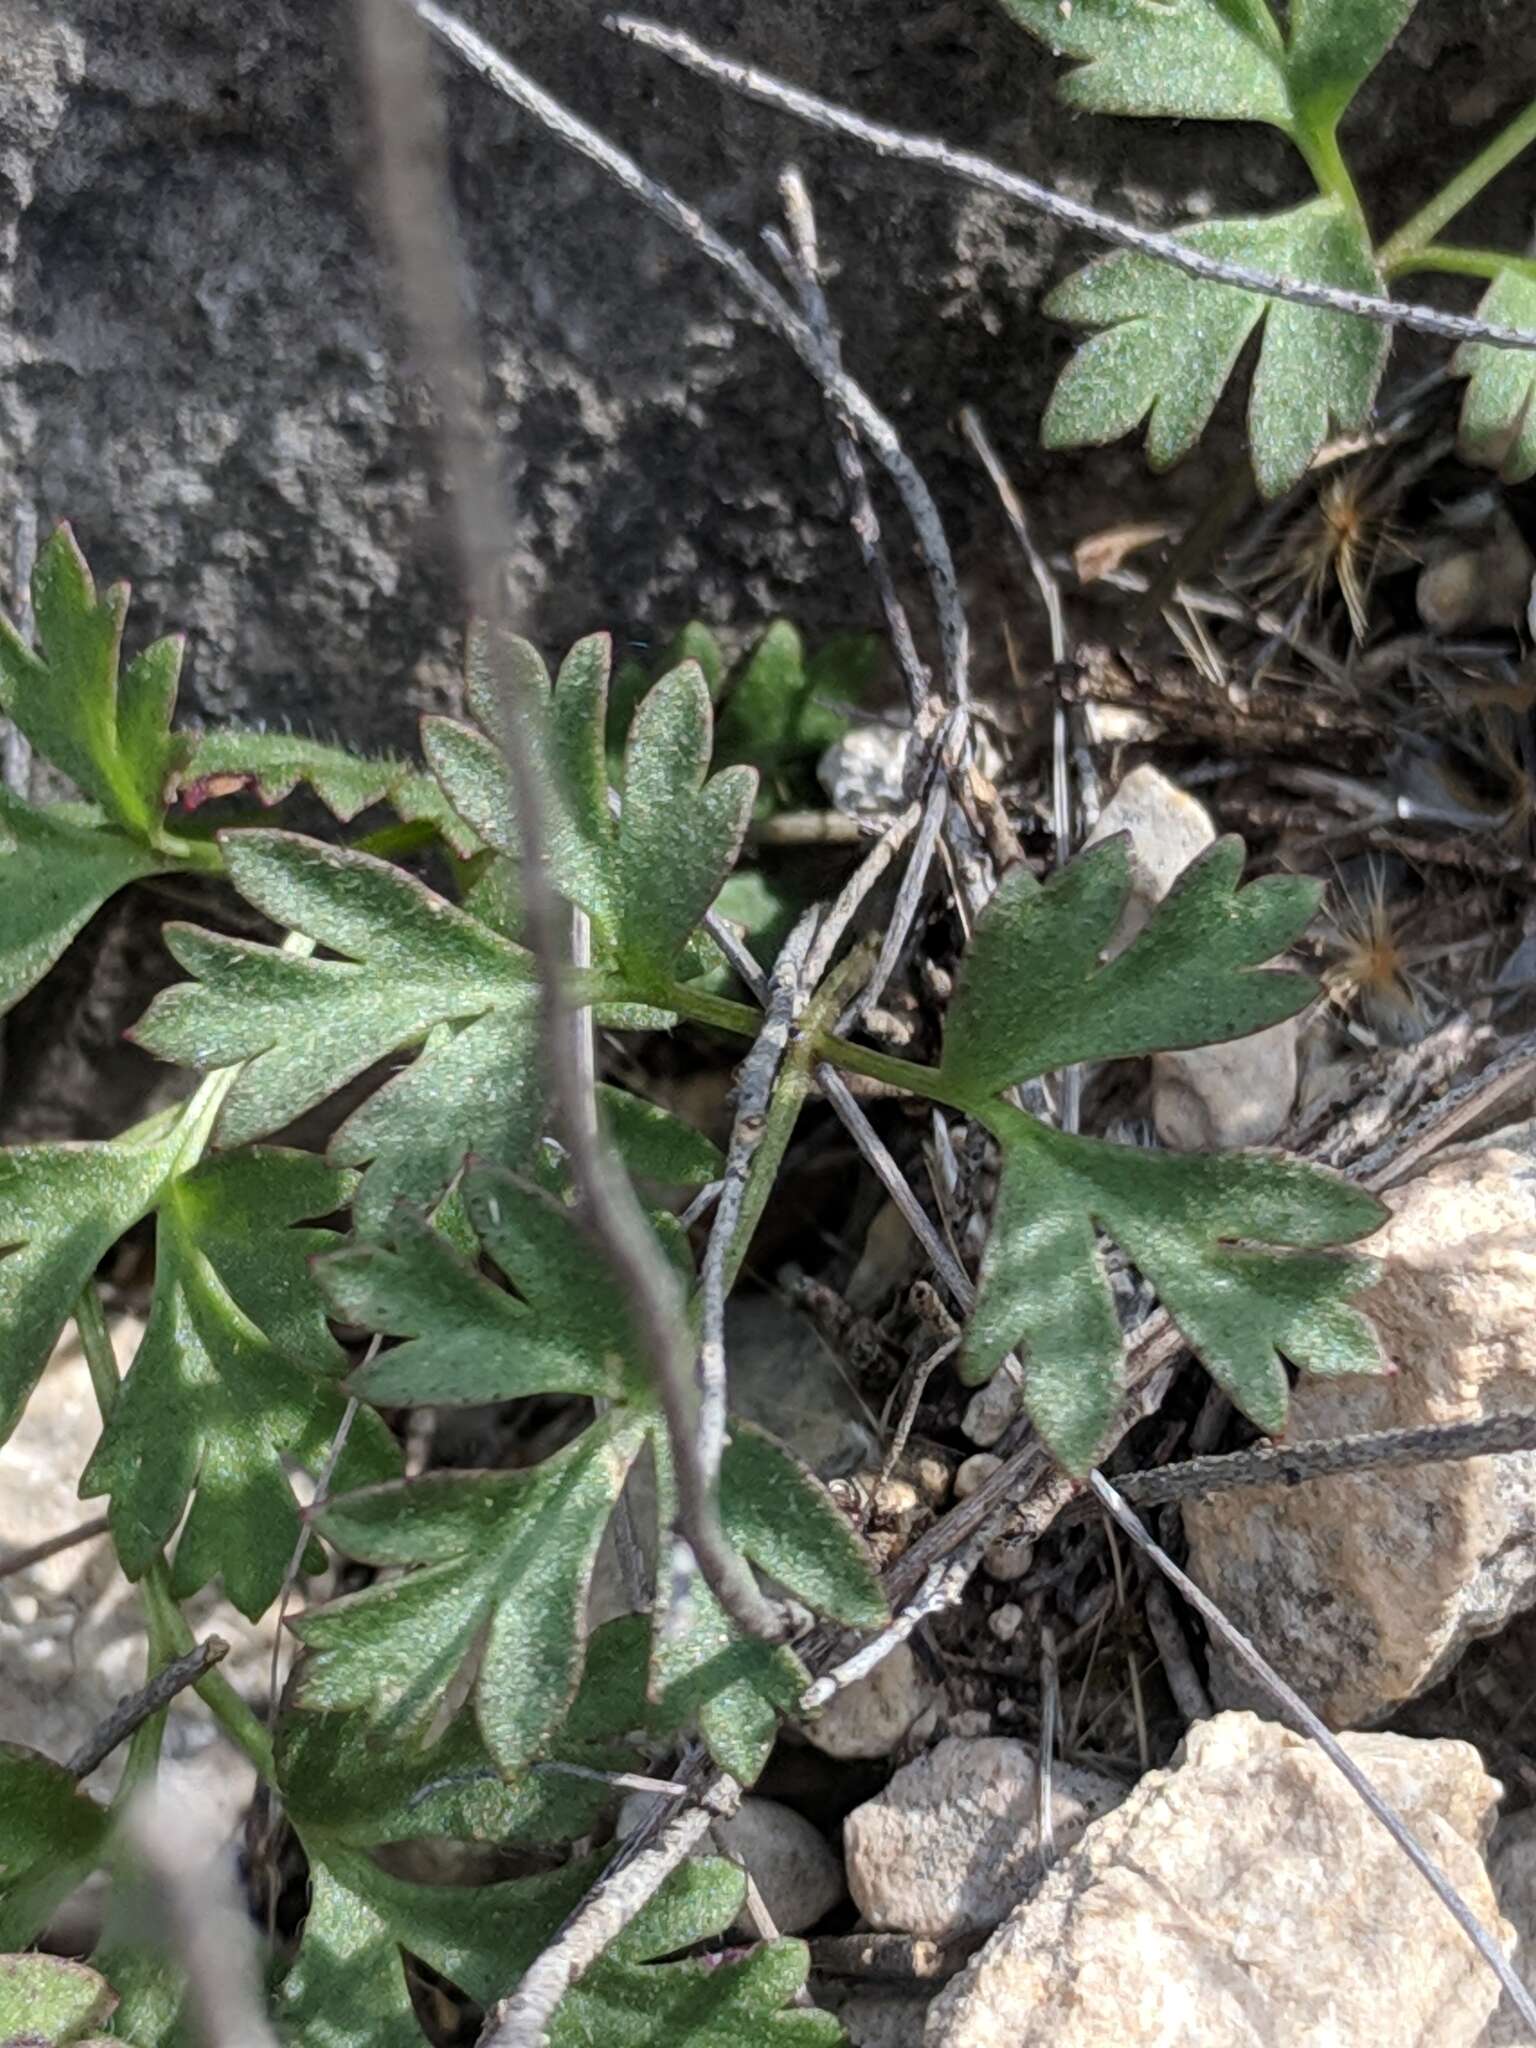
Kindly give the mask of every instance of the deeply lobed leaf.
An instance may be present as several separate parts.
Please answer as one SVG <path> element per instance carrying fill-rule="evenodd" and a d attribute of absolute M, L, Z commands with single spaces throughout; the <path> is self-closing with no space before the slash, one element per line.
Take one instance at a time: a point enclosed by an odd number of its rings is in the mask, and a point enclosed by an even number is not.
<path fill-rule="evenodd" d="M 0 1442 L 10 1435 L 87 1281 L 119 1237 L 152 1208 L 174 1166 L 178 1140 L 173 1136 L 151 1143 L 28 1145 L 0 1151 L 0 1327 L 6 1335 L 0 1350 Z"/>
<path fill-rule="evenodd" d="M 1264 0 L 1069 0 L 1003 0 L 1009 13 L 1058 55 L 1079 61 L 1061 82 L 1060 95 L 1067 103 L 1100 113 L 1265 122 L 1287 133 L 1331 128 L 1409 18 L 1417 0 L 1290 0 L 1287 35 Z"/>
<path fill-rule="evenodd" d="M 18 1744 L 0 1743 L 0 1950 L 25 1947 L 35 1940 L 60 1904 L 95 1868 L 104 1853 L 110 1825 L 108 1812 L 83 1791 L 72 1774 L 55 1761 Z"/>
<path fill-rule="evenodd" d="M 78 806 L 30 807 L 0 788 L 0 1015 L 38 982 L 96 911 L 126 884 L 167 869 L 175 863 L 152 852 L 143 842 L 108 826 L 81 821 Z"/>
<path fill-rule="evenodd" d="M 1318 905 L 1318 884 L 1293 876 L 1266 878 L 1238 888 L 1244 848 L 1236 837 L 1224 837 L 1191 864 L 1129 945 L 1107 958 L 1130 895 L 1129 841 L 1119 834 L 1090 846 L 1042 885 L 1021 864 L 1007 876 L 978 920 L 946 1020 L 941 1073 L 947 1085 L 977 1108 L 1015 1083 L 1072 1063 L 1213 1043 L 1247 1035 L 1295 1014 L 1316 995 L 1307 976 L 1262 967 L 1299 935 Z"/>
<path fill-rule="evenodd" d="M 1370 1263 L 1328 1251 L 1378 1229 L 1386 1213 L 1374 1197 L 1319 1169 L 1252 1154 L 1170 1155 L 1061 1134 L 1000 1103 L 988 1116 L 1003 1148 L 1000 1185 L 962 1361 L 968 1380 L 985 1379 L 1014 1346 L 1023 1346 L 1026 1406 L 1043 1437 L 1070 1470 L 1087 1470 L 1100 1450 L 1122 1392 L 1123 1341 L 1098 1251 L 1096 1226 L 1119 1244 L 1149 1282 L 1202 1362 L 1239 1408 L 1268 1433 L 1283 1430 L 1288 1400 L 1283 1359 L 1314 1373 L 1375 1373 L 1383 1367 L 1374 1328 L 1351 1300 L 1374 1277 Z"/>
<path fill-rule="evenodd" d="M 39 751 L 102 808 L 109 820 L 137 839 L 152 839 L 163 817 L 167 791 L 185 753 L 185 743 L 169 733 L 183 651 L 180 639 L 161 639 L 143 652 L 119 675 L 121 640 L 130 592 L 121 583 L 99 598 L 90 570 L 68 526 L 60 526 L 39 551 L 32 578 L 33 609 L 42 655 L 34 653 L 9 621 L 0 615 L 0 707 Z"/>
<path fill-rule="evenodd" d="M 1080 347 L 1063 372 L 1048 407 L 1042 432 L 1047 446 L 1057 448 L 1114 441 L 1147 421 L 1147 455 L 1154 469 L 1172 466 L 1196 445 L 1251 333 L 1262 326 L 1263 338 L 1249 405 L 1249 435 L 1256 479 L 1265 497 L 1275 497 L 1300 478 L 1329 433 L 1360 428 L 1369 417 L 1389 345 L 1386 330 L 1355 316 L 1261 297 L 1238 287 L 1191 277 L 1151 257 L 1121 250 L 1098 260 L 1060 285 L 1046 302 L 1046 311 L 1073 324 L 1103 329 Z M 1178 239 L 1203 253 L 1274 275 L 1376 294 L 1383 285 L 1362 224 L 1339 199 L 1324 198 L 1278 216 L 1205 222 L 1180 230 Z"/>
<path fill-rule="evenodd" d="M 293 1226 L 343 1204 L 351 1182 L 301 1152 L 257 1151 L 215 1159 L 175 1181 L 161 1196 L 157 1222 L 155 1293 L 145 1334 L 80 1486 L 83 1497 L 109 1493 L 113 1538 L 124 1569 L 136 1579 L 154 1562 L 193 1499 L 175 1551 L 171 1591 L 182 1598 L 219 1574 L 235 1607 L 255 1620 L 279 1592 L 302 1525 L 283 1462 L 290 1459 L 316 1473 L 325 1462 L 345 1405 L 336 1383 L 345 1359 L 329 1332 L 308 1261 L 337 1242 L 333 1231 Z M 398 1468 L 396 1448 L 377 1416 L 359 1414 L 335 1471 L 341 1486 L 365 1484 Z"/>

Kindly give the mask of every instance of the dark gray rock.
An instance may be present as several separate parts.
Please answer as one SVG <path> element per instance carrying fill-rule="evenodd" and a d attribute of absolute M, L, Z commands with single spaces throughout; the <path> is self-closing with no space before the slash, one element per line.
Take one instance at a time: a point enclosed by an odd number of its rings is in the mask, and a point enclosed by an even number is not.
<path fill-rule="evenodd" d="M 457 604 L 437 533 L 416 408 L 398 373 L 389 297 L 356 193 L 357 136 L 347 10 L 304 0 L 0 0 L 0 536 L 27 502 L 44 525 L 70 516 L 94 562 L 137 585 L 136 631 L 188 626 L 187 710 L 195 717 L 255 716 L 364 740 L 408 742 L 415 712 L 453 694 Z M 780 607 L 817 626 L 867 619 L 872 610 L 842 524 L 814 393 L 781 344 L 746 323 L 709 268 L 475 78 L 450 83 L 459 186 L 481 297 L 530 626 L 552 644 L 602 623 L 642 640 L 695 611 L 748 628 Z M 466 16 L 749 246 L 775 207 L 774 175 L 792 155 L 809 171 L 855 369 L 894 415 L 943 497 L 963 566 L 987 589 L 1003 546 L 998 520 L 951 430 L 958 403 L 979 401 L 1048 527 L 1064 532 L 1123 510 L 1127 496 L 1191 498 L 1196 476 L 1150 484 L 1130 452 L 1046 460 L 1034 447 L 1041 404 L 1068 341 L 1038 315 L 1039 294 L 1072 254 L 1055 226 L 743 105 L 603 32 L 604 0 L 467 0 Z M 1050 99 L 1051 61 L 986 0 L 892 8 L 887 0 L 670 0 L 670 20 L 889 119 L 976 143 L 1015 166 L 1152 222 L 1189 207 L 1266 207 L 1304 193 L 1300 163 L 1268 132 L 1073 118 Z M 1439 136 L 1453 161 L 1511 103 L 1536 41 L 1517 0 L 1427 0 L 1354 125 L 1368 182 L 1400 212 L 1434 179 Z M 1477 239 L 1527 225 L 1484 216 Z"/>
<path fill-rule="evenodd" d="M 98 573 L 135 583 L 131 638 L 186 627 L 185 717 L 252 719 L 376 745 L 410 745 L 418 713 L 455 701 L 459 618 L 414 387 L 400 372 L 391 294 L 358 195 L 360 144 L 347 7 L 304 0 L 0 0 L 0 601 L 11 602 L 11 537 L 21 519 L 71 519 Z M 553 648 L 598 625 L 644 647 L 694 613 L 748 633 L 782 610 L 814 632 L 874 621 L 874 607 L 843 521 L 817 395 L 783 345 L 748 322 L 711 268 L 475 78 L 455 72 L 449 85 L 457 184 L 479 291 L 529 632 Z M 1041 293 L 1083 250 L 1051 223 L 749 107 L 603 31 L 604 0 L 465 0 L 466 17 L 752 250 L 785 160 L 802 162 L 816 198 L 850 365 L 891 414 L 938 492 L 973 604 L 983 671 L 1005 688 L 999 622 L 1035 629 L 994 503 L 952 428 L 959 404 L 979 403 L 1048 537 L 1062 541 L 1139 508 L 1199 505 L 1234 448 L 1231 405 L 1212 454 L 1165 480 L 1147 478 L 1134 448 L 1047 459 L 1036 446 L 1041 407 L 1070 339 L 1039 315 Z M 676 24 L 889 120 L 967 141 L 1038 177 L 1153 225 L 1211 208 L 1262 210 L 1306 195 L 1300 162 L 1268 131 L 1075 118 L 1051 98 L 1052 61 L 989 1 L 668 0 Z M 1383 218 L 1400 218 L 1530 90 L 1536 35 L 1522 0 L 1427 0 L 1351 122 L 1365 185 Z M 1521 245 L 1529 229 L 1516 177 L 1481 202 L 1476 239 Z"/>

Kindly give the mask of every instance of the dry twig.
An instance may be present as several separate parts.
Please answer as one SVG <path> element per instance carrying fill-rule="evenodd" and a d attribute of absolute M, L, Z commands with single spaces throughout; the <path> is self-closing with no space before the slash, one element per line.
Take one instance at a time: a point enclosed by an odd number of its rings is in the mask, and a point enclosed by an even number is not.
<path fill-rule="evenodd" d="M 191 1651 L 163 1666 L 138 1691 L 122 1700 L 66 1761 L 65 1769 L 81 1780 L 92 1772 L 150 1717 L 164 1709 L 180 1692 L 196 1684 L 229 1653 L 229 1642 L 212 1634 Z"/>
<path fill-rule="evenodd" d="M 1236 286 L 1265 296 L 1361 317 L 1381 325 L 1406 328 L 1448 340 L 1484 342 L 1497 347 L 1536 350 L 1536 330 L 1515 328 L 1330 286 L 1283 278 L 1207 255 L 1170 235 L 1146 230 L 1063 195 L 972 152 L 875 122 L 754 67 L 713 53 L 682 32 L 629 16 L 615 15 L 607 24 L 622 36 L 665 55 L 687 69 L 723 83 L 745 97 L 795 116 L 818 129 L 851 137 L 884 158 L 922 164 L 1022 204 L 1112 244 L 1156 258 L 1196 278 Z"/>

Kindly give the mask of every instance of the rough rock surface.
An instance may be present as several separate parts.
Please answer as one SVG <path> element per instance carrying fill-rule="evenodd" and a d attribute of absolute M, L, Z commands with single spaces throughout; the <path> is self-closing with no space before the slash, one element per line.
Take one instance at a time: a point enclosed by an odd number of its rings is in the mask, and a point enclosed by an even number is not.
<path fill-rule="evenodd" d="M 1365 2048 L 1473 2048 L 1495 2003 L 1496 1981 L 1410 1864 L 1315 1744 L 1249 1714 L 1225 1714 L 1193 1728 L 1174 1767 L 1147 1775 L 1119 1807 L 1092 1826 L 934 2004 L 925 2038 L 929 2048 Z M 1482 1856 L 1499 1791 L 1469 1744 L 1352 1734 L 1344 1742 L 1487 1926 L 1506 1937 Z"/>
<path fill-rule="evenodd" d="M 1472 1639 L 1491 1633 L 1536 1598 L 1536 1452 L 1216 1495 L 1185 1509 L 1193 1576 L 1335 1727 L 1369 1725 L 1436 1681 Z M 1383 1279 L 1363 1297 L 1396 1372 L 1388 1378 L 1331 1381 L 1302 1376 L 1293 1394 L 1291 1438 L 1299 1442 L 1370 1430 L 1448 1424 L 1530 1405 L 1536 1398 L 1536 1125 L 1466 1151 L 1386 1197 L 1396 1213 L 1369 1249 L 1385 1262 Z M 1211 1677 L 1219 1703 L 1258 1704 L 1243 1678 L 1217 1653 Z"/>
<path fill-rule="evenodd" d="M 0 0 L 0 534 L 27 500 L 45 524 L 67 513 L 104 569 L 136 578 L 141 628 L 185 623 L 193 635 L 187 691 L 194 711 L 286 717 L 380 741 L 408 740 L 413 713 L 450 690 L 457 601 L 433 534 L 425 452 L 396 365 L 391 300 L 355 189 L 358 137 L 346 12 L 297 0 Z M 530 625 L 556 642 L 603 624 L 663 632 L 693 609 L 747 624 L 784 605 L 814 626 L 874 615 L 840 513 L 817 399 L 787 350 L 746 323 L 714 271 L 462 69 L 450 85 L 458 188 L 477 279 Z M 1043 530 L 1061 538 L 1122 516 L 1138 496 L 1199 504 L 1209 480 L 1196 468 L 1153 482 L 1133 451 L 1047 458 L 1037 447 L 1039 416 L 1066 338 L 1040 321 L 1041 291 L 1079 251 L 1057 225 L 751 107 L 604 32 L 607 0 L 464 0 L 460 13 L 539 79 L 693 198 L 738 244 L 752 249 L 786 159 L 807 168 L 856 369 L 882 397 L 952 513 L 963 571 L 995 582 L 1002 530 L 951 430 L 958 402 L 979 399 Z M 668 22 L 894 122 L 942 133 L 1146 222 L 1188 211 L 1267 209 L 1307 196 L 1301 163 L 1269 130 L 1087 120 L 1055 102 L 1052 61 L 989 0 L 933 0 L 897 11 L 874 0 L 794 0 L 763 10 L 731 0 L 673 0 Z M 1422 6 L 1347 127 L 1363 187 L 1410 211 L 1508 109 L 1536 53 L 1525 0 Z M 1480 201 L 1479 236 L 1520 247 L 1526 226 L 1518 180 Z"/>
<path fill-rule="evenodd" d="M 803 1815 L 777 1801 L 748 1796 L 733 1815 L 714 1824 L 713 1833 L 722 1852 L 748 1870 L 759 1889 L 768 1912 L 781 1934 L 794 1934 L 813 1926 L 844 1899 L 845 1889 L 842 1865 L 822 1834 Z"/>
<path fill-rule="evenodd" d="M 1025 1743 L 1009 1738 L 949 1738 L 898 1770 L 881 1793 L 848 1815 L 843 1826 L 849 1890 L 869 1927 L 898 1931 L 942 1941 L 995 1928 L 1039 1878 L 1036 1759 Z M 1067 1847 L 1095 1817 L 1108 1811 L 1123 1795 L 1124 1786 L 1096 1772 L 1059 1765 L 1052 1776 L 1052 1813 L 1058 1850 Z"/>
<path fill-rule="evenodd" d="M 1141 928 L 1185 868 L 1216 840 L 1217 832 L 1205 807 L 1155 767 L 1144 763 L 1124 778 L 1102 810 L 1086 843 L 1090 846 L 1121 832 L 1128 834 L 1131 896 L 1116 939 L 1122 945 Z"/>
<path fill-rule="evenodd" d="M 1536 1809 L 1528 1809 L 1498 1826 L 1487 1862 L 1501 1913 L 1514 1928 L 1517 1938 L 1515 1960 L 1527 1989 L 1536 1995 Z M 1480 2042 L 1480 2048 L 1517 2048 L 1530 2038 L 1527 2028 L 1505 2000 L 1501 2002 Z"/>
<path fill-rule="evenodd" d="M 0 1581 L 0 1740 L 20 1743 L 63 1761 L 144 1677 L 144 1626 L 137 1593 L 125 1580 L 105 1537 L 46 1559 Z M 75 1488 L 101 1427 L 87 1369 L 72 1332 L 46 1370 L 19 1426 L 0 1451 L 0 1555 L 29 1548 L 92 1519 L 105 1503 L 80 1501 Z M 255 1778 L 203 1707 L 186 1695 L 168 1711 L 164 1756 L 175 1794 L 209 1807 L 225 1830 L 239 1822 Z M 253 1627 L 210 1588 L 183 1605 L 197 1636 L 217 1633 L 232 1646 L 221 1670 L 249 1700 L 265 1700 L 276 1612 Z M 101 1796 L 117 1784 L 126 1752 L 119 1750 L 90 1777 L 90 1790 Z M 143 1326 L 126 1317 L 113 1330 L 119 1362 L 126 1369 Z"/>
<path fill-rule="evenodd" d="M 851 2048 L 923 2048 L 925 2020 L 931 1997 L 932 1986 L 893 1987 L 820 1980 L 813 1983 L 812 1992 L 817 2007 L 835 2014 L 845 2031 Z"/>

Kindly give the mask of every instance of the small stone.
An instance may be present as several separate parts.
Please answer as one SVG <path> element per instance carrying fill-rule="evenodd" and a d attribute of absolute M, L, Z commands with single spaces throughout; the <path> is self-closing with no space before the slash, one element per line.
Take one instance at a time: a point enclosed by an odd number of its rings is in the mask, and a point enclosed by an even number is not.
<path fill-rule="evenodd" d="M 1192 1576 L 1334 1727 L 1370 1725 L 1441 1679 L 1472 1639 L 1491 1633 L 1536 1600 L 1536 1451 L 1215 1494 L 1184 1509 Z M 1453 1156 L 1385 1198 L 1395 1214 L 1367 1249 L 1384 1264 L 1381 1281 L 1360 1298 L 1396 1371 L 1388 1377 L 1336 1379 L 1303 1374 L 1293 1391 L 1288 1440 L 1296 1444 L 1364 1432 L 1452 1424 L 1536 1405 L 1536 1126 L 1529 1125 Z M 1235 1663 L 1213 1647 L 1211 1685 L 1219 1705 L 1258 1705 L 1255 1688 Z"/>
<path fill-rule="evenodd" d="M 1027 1575 L 1034 1561 L 1034 1543 L 1027 1538 L 1003 1538 L 985 1552 L 982 1561 L 984 1571 L 993 1580 L 1001 1582 L 1015 1581 Z"/>
<path fill-rule="evenodd" d="M 955 1497 L 962 1501 L 976 1493 L 996 1471 L 1000 1470 L 1004 1461 L 995 1454 L 979 1452 L 965 1459 L 956 1472 L 954 1482 Z"/>
<path fill-rule="evenodd" d="M 950 1495 L 953 1484 L 952 1468 L 946 1458 L 934 1453 L 922 1453 L 907 1460 L 904 1468 L 908 1471 L 922 1503 L 931 1508 L 942 1506 Z"/>
<path fill-rule="evenodd" d="M 1023 1411 L 1022 1383 L 1004 1364 L 988 1383 L 978 1390 L 967 1405 L 961 1424 L 964 1435 L 971 1441 L 985 1448 L 997 1442 Z"/>
<path fill-rule="evenodd" d="M 1024 1619 L 1023 1609 L 1017 1603 L 1007 1602 L 993 1610 L 988 1621 L 989 1630 L 997 1640 L 1003 1643 L 1011 1642 L 1019 1632 Z"/>
<path fill-rule="evenodd" d="M 958 1738 L 973 1738 L 990 1736 L 992 1729 L 992 1716 L 984 1709 L 971 1708 L 958 1711 L 948 1716 L 945 1723 L 944 1734 Z"/>
<path fill-rule="evenodd" d="M 904 802 L 904 779 L 911 734 L 886 725 L 856 725 L 822 755 L 817 765 L 817 777 L 833 807 L 849 816 L 866 817 L 899 810 Z"/>
<path fill-rule="evenodd" d="M 1019 1739 L 990 1737 L 967 1740 L 951 1737 L 897 1771 L 879 1796 L 854 1810 L 843 1823 L 849 1891 L 868 1924 L 942 1941 L 995 1928 L 1041 1877 L 1037 1832 L 1037 1771 L 1034 1753 Z M 1052 1815 L 1058 1852 L 1075 1840 L 1085 1826 L 1124 1797 L 1123 1786 L 1094 1772 L 1058 1764 L 1052 1775 Z"/>
<path fill-rule="evenodd" d="M 1105 806 L 1086 842 L 1089 847 L 1121 831 L 1130 835 L 1131 897 L 1114 942 L 1123 947 L 1139 930 L 1185 868 L 1217 839 L 1217 832 L 1205 807 L 1154 767 L 1144 764 L 1126 776 Z"/>
<path fill-rule="evenodd" d="M 1307 1739 L 1249 1714 L 1224 1714 L 1192 1728 L 1171 1769 L 1153 1772 L 1077 1839 L 929 2010 L 925 2048 L 1416 2048 L 1473 2048 L 1498 1996 L 1496 1980 L 1447 1913 L 1431 1913 L 1422 1878 L 1325 1755 Z M 1353 1734 L 1342 1740 L 1495 1938 L 1508 1939 L 1481 1856 L 1500 1791 L 1468 1743 Z"/>
<path fill-rule="evenodd" d="M 895 1751 L 935 1700 L 933 1690 L 921 1677 L 913 1651 L 902 1642 L 866 1677 L 836 1694 L 802 1729 L 808 1741 L 828 1755 L 842 1759 L 885 1757 Z"/>
<path fill-rule="evenodd" d="M 796 1934 L 814 1925 L 841 1902 L 846 1893 L 841 1863 L 820 1832 L 803 1815 L 777 1801 L 747 1796 L 734 1814 L 713 1824 L 712 1832 L 722 1853 L 749 1871 L 780 1934 Z M 736 1931 L 751 1934 L 750 1922 L 739 1919 Z"/>
<path fill-rule="evenodd" d="M 1287 1019 L 1267 1029 L 1231 1043 L 1156 1054 L 1151 1061 L 1153 1119 L 1159 1141 L 1170 1149 L 1183 1152 L 1216 1151 L 1266 1144 L 1275 1139 L 1288 1121 L 1296 1095 L 1298 1072 L 1296 1019 Z"/>
<path fill-rule="evenodd" d="M 1452 542 L 1420 572 L 1415 596 L 1420 618 L 1431 632 L 1448 634 L 1473 628 L 1511 627 L 1526 616 L 1536 561 L 1510 515 L 1500 505 L 1474 547 Z"/>

